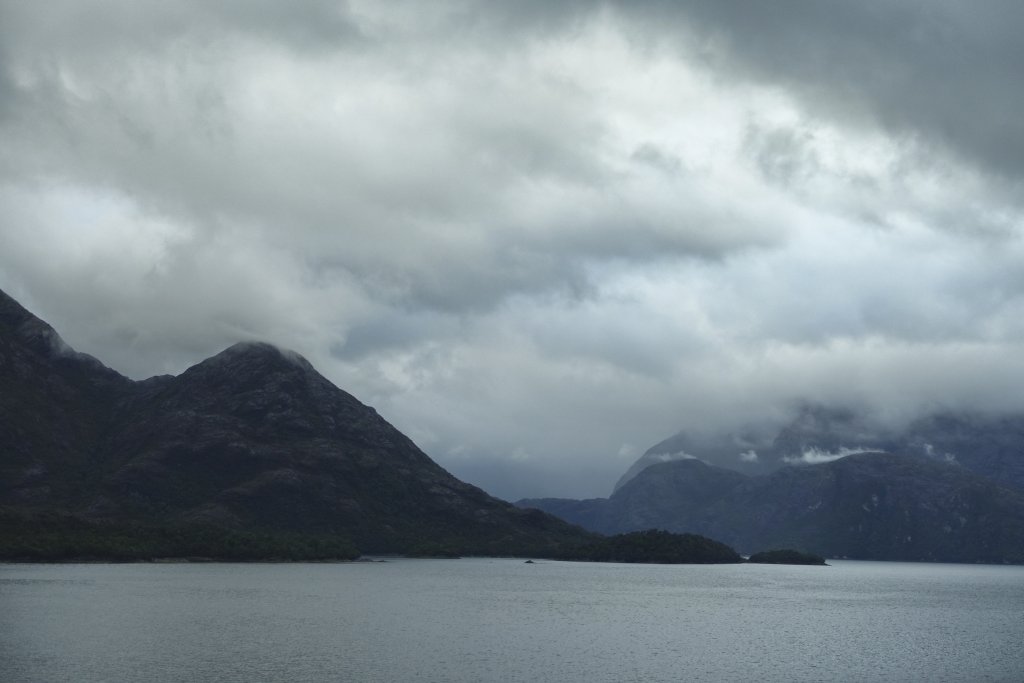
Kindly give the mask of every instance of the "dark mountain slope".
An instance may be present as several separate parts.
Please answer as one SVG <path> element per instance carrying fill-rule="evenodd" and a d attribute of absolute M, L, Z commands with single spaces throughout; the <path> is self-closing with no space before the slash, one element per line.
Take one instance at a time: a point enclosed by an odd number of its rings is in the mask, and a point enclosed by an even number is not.
<path fill-rule="evenodd" d="M 747 476 L 727 469 L 710 466 L 699 460 L 688 459 L 651 466 L 640 481 L 634 480 L 621 488 L 613 497 L 615 514 L 605 522 L 614 526 L 616 534 L 641 529 L 661 527 L 661 523 L 669 519 L 698 519 L 708 507 L 714 504 L 740 485 L 748 480 Z"/>
<path fill-rule="evenodd" d="M 82 480 L 90 477 L 98 443 L 106 434 L 118 399 L 131 389 L 132 382 L 90 356 L 72 351 L 51 327 L 34 316 L 4 293 L 0 291 L 0 503 L 17 503 L 47 505 L 73 496 L 80 490 Z"/>
<path fill-rule="evenodd" d="M 595 531 L 613 533 L 654 527 L 670 531 L 696 533 L 717 538 L 745 553 L 767 547 L 794 547 L 832 557 L 870 559 L 975 562 L 1024 562 L 1024 495 L 957 466 L 923 458 L 869 452 L 818 465 L 785 467 L 769 475 L 750 477 L 689 459 L 650 466 L 605 500 L 571 501 L 534 500 L 520 501 L 520 505 L 538 507 Z"/>
<path fill-rule="evenodd" d="M 263 530 L 350 538 L 363 552 L 408 551 L 430 546 L 477 553 L 535 553 L 585 540 L 587 534 L 545 514 L 518 509 L 452 477 L 369 407 L 333 385 L 300 356 L 265 344 L 238 344 L 176 376 L 132 382 L 85 355 L 70 350 L 50 328 L 0 292 L 0 504 L 17 513 L 61 512 L 91 522 L 210 526 L 240 531 Z"/>
<path fill-rule="evenodd" d="M 940 460 L 952 460 L 972 471 L 998 482 L 1024 491 L 1024 415 L 1015 414 L 995 415 L 944 412 L 924 417 L 913 422 L 901 436 L 896 451 L 926 456 Z"/>
<path fill-rule="evenodd" d="M 766 477 L 752 478 L 729 493 L 706 512 L 703 529 L 747 550 L 764 546 L 805 548 L 826 556 L 874 559 L 968 562 L 1024 562 L 1024 494 L 997 485 L 958 466 L 913 457 L 868 452 L 817 466 L 784 468 Z"/>
<path fill-rule="evenodd" d="M 652 465 L 621 487 L 608 499 L 571 500 L 550 498 L 521 500 L 516 504 L 524 507 L 541 509 L 585 528 L 605 534 L 618 534 L 654 528 L 683 532 L 693 528 L 704 510 L 749 478 L 745 475 L 724 468 L 714 467 L 695 459 L 685 459 Z"/>

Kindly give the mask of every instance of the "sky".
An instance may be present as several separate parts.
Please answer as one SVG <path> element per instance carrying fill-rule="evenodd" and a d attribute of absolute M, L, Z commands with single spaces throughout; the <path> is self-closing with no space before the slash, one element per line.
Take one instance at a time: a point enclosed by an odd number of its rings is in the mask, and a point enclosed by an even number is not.
<path fill-rule="evenodd" d="M 265 340 L 304 354 L 325 376 L 376 409 L 451 472 L 503 498 L 602 496 L 645 449 L 680 430 L 709 431 L 778 424 L 802 401 L 854 405 L 892 422 L 939 410 L 1024 411 L 1024 4 L 1014 0 L 840 0 L 559 2 L 370 2 L 239 0 L 0 0 L 0 288 L 56 327 L 68 343 L 132 378 L 179 372 L 239 340 Z"/>

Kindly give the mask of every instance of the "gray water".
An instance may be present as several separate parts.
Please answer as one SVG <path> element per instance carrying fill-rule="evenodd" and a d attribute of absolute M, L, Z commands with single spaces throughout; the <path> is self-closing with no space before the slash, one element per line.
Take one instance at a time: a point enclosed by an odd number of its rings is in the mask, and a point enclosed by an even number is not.
<path fill-rule="evenodd" d="M 0 565 L 0 682 L 390 681 L 788 681 L 811 680 L 876 681 L 1024 681 L 1024 567 L 835 562 L 831 567 L 743 565 L 701 566 L 652 566 L 471 559 L 463 560 L 393 560 L 385 563 L 303 564 Z"/>

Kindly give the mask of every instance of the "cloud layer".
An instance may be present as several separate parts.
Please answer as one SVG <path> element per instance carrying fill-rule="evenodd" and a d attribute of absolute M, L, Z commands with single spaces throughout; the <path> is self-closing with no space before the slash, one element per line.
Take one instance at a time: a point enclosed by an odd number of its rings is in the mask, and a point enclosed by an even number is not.
<path fill-rule="evenodd" d="M 872 2 L 682 3 L 422 3 L 65 1 L 37 5 L 0 0 L 0 286 L 58 327 L 68 342 L 134 377 L 181 370 L 239 339 L 265 339 L 304 353 L 329 378 L 377 408 L 450 470 L 502 496 L 601 496 L 644 449 L 680 428 L 709 429 L 779 420 L 799 400 L 854 403 L 897 421 L 937 407 L 1024 410 L 1024 244 L 1020 225 L 1024 147 L 1022 17 L 1019 3 Z"/>

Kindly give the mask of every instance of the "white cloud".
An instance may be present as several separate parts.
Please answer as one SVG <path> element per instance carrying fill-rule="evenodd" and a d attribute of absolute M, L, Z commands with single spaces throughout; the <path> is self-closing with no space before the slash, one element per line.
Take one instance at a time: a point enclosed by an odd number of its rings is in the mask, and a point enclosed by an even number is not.
<path fill-rule="evenodd" d="M 942 54 L 892 36 L 889 20 L 931 22 L 913 6 L 883 22 L 852 5 L 830 17 L 693 5 L 620 4 L 499 7 L 493 4 L 305 3 L 285 11 L 266 3 L 60 2 L 6 5 L 0 23 L 0 215 L 0 285 L 55 325 L 69 343 L 136 377 L 180 370 L 240 339 L 264 339 L 300 352 L 337 383 L 373 405 L 458 474 L 461 468 L 505 496 L 532 495 L 528 477 L 511 477 L 508 462 L 570 495 L 604 495 L 622 468 L 621 444 L 649 444 L 687 427 L 707 430 L 775 419 L 794 401 L 858 402 L 904 418 L 935 406 L 1023 409 L 1024 259 L 1015 118 L 1017 67 L 987 58 L 902 94 L 886 92 L 881 74 L 931 73 Z M 962 27 L 964 45 L 979 45 L 976 24 L 993 16 L 979 9 Z M 838 57 L 850 54 L 891 61 L 876 72 Z M 985 131 L 965 124 L 962 101 L 974 102 Z M 816 45 L 822 60 L 800 61 Z"/>
<path fill-rule="evenodd" d="M 872 450 L 859 447 L 853 448 L 842 447 L 834 451 L 812 448 L 805 450 L 798 456 L 787 456 L 783 457 L 783 462 L 790 464 L 813 465 L 831 462 L 851 455 L 872 452 Z"/>

